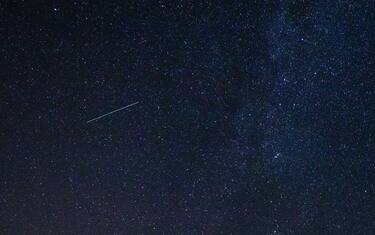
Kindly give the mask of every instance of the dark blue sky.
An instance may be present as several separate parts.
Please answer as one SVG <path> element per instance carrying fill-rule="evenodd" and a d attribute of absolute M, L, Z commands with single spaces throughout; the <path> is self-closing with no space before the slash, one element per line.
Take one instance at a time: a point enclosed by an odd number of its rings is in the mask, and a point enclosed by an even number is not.
<path fill-rule="evenodd" d="M 374 48 L 370 41 L 374 38 L 374 5 L 369 1 L 238 1 L 232 2 L 194 1 L 1 1 L 0 6 L 0 160 L 0 234 L 269 234 L 372 234 L 374 230 L 374 130 L 375 111 Z M 135 102 L 138 104 L 94 122 L 85 123 L 91 119 Z"/>

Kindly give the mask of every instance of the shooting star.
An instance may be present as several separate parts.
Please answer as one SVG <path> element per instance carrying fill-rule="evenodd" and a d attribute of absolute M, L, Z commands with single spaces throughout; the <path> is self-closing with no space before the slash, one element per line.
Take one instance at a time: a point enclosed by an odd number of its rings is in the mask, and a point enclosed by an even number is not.
<path fill-rule="evenodd" d="M 120 108 L 112 111 L 108 113 L 102 115 L 87 121 L 86 123 L 89 123 L 100 119 L 106 116 L 110 115 L 114 113 L 130 107 L 135 105 L 139 103 L 140 102 L 137 102 L 130 104 L 126 106 Z"/>

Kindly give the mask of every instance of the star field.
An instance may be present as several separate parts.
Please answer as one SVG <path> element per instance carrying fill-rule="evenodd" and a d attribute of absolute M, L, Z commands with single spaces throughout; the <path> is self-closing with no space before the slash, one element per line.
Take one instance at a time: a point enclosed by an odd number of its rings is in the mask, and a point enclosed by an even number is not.
<path fill-rule="evenodd" d="M 374 5 L 371 1 L 342 0 L 338 1 L 225 1 L 1 1 L 0 6 L 0 118 L 0 234 L 373 234 L 375 230 L 374 175 L 375 86 L 373 61 Z M 134 103 L 138 104 L 96 120 L 87 122 L 101 115 Z"/>

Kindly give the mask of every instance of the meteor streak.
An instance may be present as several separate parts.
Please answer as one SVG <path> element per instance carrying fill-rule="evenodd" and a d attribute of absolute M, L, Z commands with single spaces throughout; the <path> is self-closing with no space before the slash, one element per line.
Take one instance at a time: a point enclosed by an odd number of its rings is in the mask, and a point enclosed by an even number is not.
<path fill-rule="evenodd" d="M 126 106 L 120 108 L 107 113 L 92 119 L 87 121 L 86 123 L 89 123 L 100 119 L 106 116 L 110 115 L 114 113 L 130 107 L 135 105 L 139 103 L 140 102 L 136 102 L 131 104 L 130 104 Z"/>

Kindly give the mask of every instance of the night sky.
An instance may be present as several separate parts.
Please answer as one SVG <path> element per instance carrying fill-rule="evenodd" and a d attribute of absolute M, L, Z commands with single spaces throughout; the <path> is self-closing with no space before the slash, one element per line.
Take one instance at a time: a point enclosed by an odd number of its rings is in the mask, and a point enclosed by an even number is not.
<path fill-rule="evenodd" d="M 374 2 L 369 0 L 311 1 L 102 1 L 19 1 L 1 0 L 0 8 L 0 234 L 375 234 L 375 228 L 375 135 L 374 21 L 375 17 Z M 90 119 L 137 102 L 137 104 L 87 124 Z"/>

